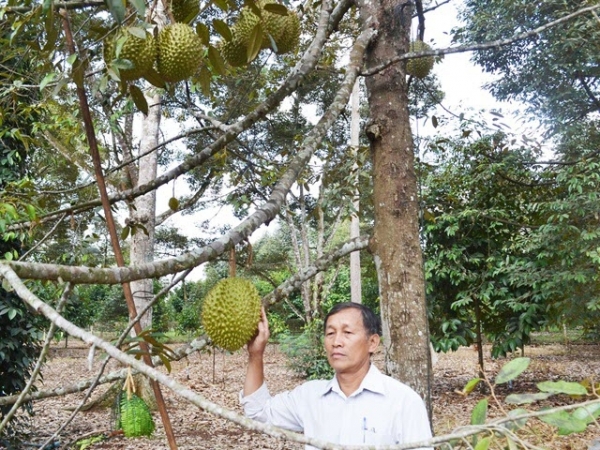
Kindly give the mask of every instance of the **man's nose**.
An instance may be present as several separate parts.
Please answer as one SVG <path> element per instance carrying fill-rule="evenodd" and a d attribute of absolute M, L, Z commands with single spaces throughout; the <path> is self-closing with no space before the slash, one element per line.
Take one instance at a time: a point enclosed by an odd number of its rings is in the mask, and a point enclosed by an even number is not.
<path fill-rule="evenodd" d="M 337 347 L 342 345 L 342 337 L 341 333 L 337 333 L 334 335 L 333 344 L 336 348 Z"/>

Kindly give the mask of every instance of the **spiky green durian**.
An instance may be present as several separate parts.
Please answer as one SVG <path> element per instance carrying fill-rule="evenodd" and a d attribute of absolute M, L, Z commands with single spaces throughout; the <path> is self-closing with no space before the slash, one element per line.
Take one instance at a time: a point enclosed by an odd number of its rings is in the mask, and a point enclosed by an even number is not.
<path fill-rule="evenodd" d="M 186 24 L 180 23 L 166 25 L 158 34 L 158 47 L 157 69 L 159 73 L 165 81 L 172 82 L 178 82 L 190 77 L 197 72 L 201 64 L 204 52 L 201 40 L 192 27 Z"/>
<path fill-rule="evenodd" d="M 260 297 L 253 283 L 246 279 L 233 277 L 221 280 L 213 287 L 204 300 L 202 311 L 202 324 L 207 334 L 215 345 L 230 351 L 238 350 L 250 340 L 256 332 L 261 312 L 261 304 Z"/>
<path fill-rule="evenodd" d="M 121 398 L 119 426 L 123 431 L 124 435 L 127 437 L 150 436 L 154 430 L 155 426 L 151 413 L 147 405 L 143 399 L 132 393 L 129 399 L 126 392 Z"/>
<path fill-rule="evenodd" d="M 199 4 L 199 0 L 171 0 L 170 6 L 173 17 L 176 22 L 186 23 L 190 23 L 199 14 L 200 10 Z"/>
<path fill-rule="evenodd" d="M 266 5 L 275 2 L 261 1 L 260 6 L 262 10 L 261 15 L 261 24 L 263 28 L 263 33 L 262 48 L 268 48 L 272 47 L 271 38 L 275 43 L 277 48 L 279 49 L 280 42 L 283 38 L 286 30 L 287 19 L 288 15 L 277 14 L 264 9 Z"/>
<path fill-rule="evenodd" d="M 284 31 L 276 41 L 277 49 L 276 54 L 283 54 L 295 51 L 299 44 L 300 36 L 300 21 L 296 13 L 288 10 L 288 15 L 282 16 L 284 19 Z"/>
<path fill-rule="evenodd" d="M 126 29 L 122 29 L 113 39 L 109 39 L 105 42 L 103 54 L 107 64 L 111 64 L 113 60 L 126 60 L 131 64 L 131 68 L 119 68 L 119 75 L 122 80 L 134 80 L 140 78 L 151 69 L 157 56 L 157 52 L 154 37 L 146 31 L 144 39 L 133 34 Z"/>
<path fill-rule="evenodd" d="M 222 41 L 219 49 L 223 57 L 231 66 L 236 67 L 240 67 L 245 66 L 248 62 L 247 50 L 247 46 L 242 43 L 234 34 L 232 39 L 229 41 Z"/>
<path fill-rule="evenodd" d="M 433 56 L 427 56 L 425 57 L 409 59 L 406 65 L 406 73 L 417 78 L 425 78 L 431 71 L 435 61 Z M 421 52 L 431 50 L 430 46 L 422 41 L 418 40 L 410 43 L 410 52 Z"/>

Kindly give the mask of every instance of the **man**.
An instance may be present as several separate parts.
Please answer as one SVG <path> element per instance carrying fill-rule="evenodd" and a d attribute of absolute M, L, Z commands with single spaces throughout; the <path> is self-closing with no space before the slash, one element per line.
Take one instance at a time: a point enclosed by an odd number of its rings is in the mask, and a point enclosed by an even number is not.
<path fill-rule="evenodd" d="M 368 308 L 358 303 L 342 303 L 334 306 L 325 318 L 325 348 L 328 360 L 335 372 L 333 380 L 316 380 L 307 382 L 292 390 L 272 397 L 264 382 L 263 358 L 269 335 L 268 323 L 263 309 L 257 334 L 247 345 L 249 358 L 246 379 L 240 398 L 246 415 L 256 420 L 299 432 L 303 432 L 306 436 L 341 445 L 388 445 L 422 441 L 431 438 L 430 424 L 424 403 L 417 393 L 403 383 L 381 373 L 371 362 L 371 356 L 376 350 L 380 342 L 380 319 Z"/>

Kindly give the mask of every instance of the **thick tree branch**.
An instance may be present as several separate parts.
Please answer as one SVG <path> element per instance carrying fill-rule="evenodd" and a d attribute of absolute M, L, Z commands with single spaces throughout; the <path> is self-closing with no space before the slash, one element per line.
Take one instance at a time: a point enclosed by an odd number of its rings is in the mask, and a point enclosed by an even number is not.
<path fill-rule="evenodd" d="M 497 40 L 489 42 L 478 44 L 440 49 L 422 52 L 410 52 L 400 55 L 394 57 L 377 66 L 368 68 L 360 73 L 363 76 L 371 76 L 380 72 L 390 66 L 404 60 L 429 56 L 439 56 L 456 53 L 461 53 L 479 50 L 484 50 L 509 45 L 513 43 L 539 34 L 553 27 L 566 22 L 574 18 L 587 13 L 592 12 L 600 8 L 599 4 L 584 8 L 529 31 L 521 33 L 511 38 Z"/>

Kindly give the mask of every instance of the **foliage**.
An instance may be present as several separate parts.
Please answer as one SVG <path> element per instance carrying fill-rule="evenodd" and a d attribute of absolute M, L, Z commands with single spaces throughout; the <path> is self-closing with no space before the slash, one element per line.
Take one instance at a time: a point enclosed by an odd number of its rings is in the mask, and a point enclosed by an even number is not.
<path fill-rule="evenodd" d="M 0 294 L 0 392 L 4 395 L 12 395 L 20 393 L 27 383 L 40 352 L 40 342 L 42 338 L 41 321 L 34 319 L 22 302 L 15 294 L 1 289 Z M 3 432 L 5 438 L 20 430 L 21 425 L 25 424 L 25 416 L 17 415 Z M 0 409 L 0 420 L 4 418 L 5 414 L 11 409 L 12 405 L 2 405 Z M 25 402 L 23 407 L 29 414 L 33 414 L 32 402 Z"/>
<path fill-rule="evenodd" d="M 551 194 L 540 181 L 543 177 L 520 162 L 533 156 L 528 149 L 511 146 L 506 136 L 498 133 L 470 140 L 464 138 L 455 142 L 441 140 L 431 146 L 433 162 L 428 164 L 423 190 L 423 201 L 425 208 L 423 234 L 430 324 L 433 343 L 437 351 L 457 350 L 458 346 L 474 343 L 480 333 L 488 337 L 493 345 L 492 355 L 498 356 L 522 347 L 529 341 L 531 332 L 544 325 L 546 318 L 541 293 L 528 291 L 529 284 L 515 283 L 509 268 L 512 260 L 524 261 L 533 256 L 512 243 L 529 236 L 540 214 L 533 214 L 526 207 L 532 202 L 539 202 Z"/>
<path fill-rule="evenodd" d="M 501 367 L 492 384 L 488 379 L 474 378 L 467 383 L 461 393 L 466 396 L 473 392 L 479 383 L 485 382 L 491 391 L 491 395 L 480 400 L 473 409 L 471 416 L 471 425 L 480 429 L 472 433 L 470 441 L 447 440 L 451 448 L 466 448 L 487 449 L 496 446 L 513 449 L 524 449 L 533 448 L 528 439 L 539 437 L 531 422 L 535 420 L 539 420 L 551 426 L 558 435 L 567 435 L 584 431 L 590 426 L 597 426 L 597 420 L 600 416 L 600 401 L 594 387 L 584 381 L 576 382 L 560 380 L 556 381 L 542 381 L 535 384 L 539 392 L 510 394 L 506 396 L 502 405 L 496 392 L 501 385 L 511 383 L 528 369 L 530 358 L 515 358 Z M 541 408 L 537 411 L 528 410 L 522 406 L 545 400 L 558 395 L 579 399 L 590 399 L 588 403 L 576 404 L 569 408 Z M 488 420 L 488 412 L 493 406 L 489 404 L 492 400 L 496 402 L 496 408 L 504 414 L 500 417 Z M 553 437 L 544 435 L 545 442 L 551 441 Z M 456 432 L 461 433 L 459 428 Z"/>
<path fill-rule="evenodd" d="M 333 377 L 334 373 L 328 362 L 324 348 L 323 333 L 323 322 L 320 320 L 315 320 L 303 328 L 302 332 L 298 334 L 288 333 L 283 333 L 278 336 L 281 351 L 285 354 L 288 359 L 288 363 L 290 368 L 299 375 L 309 380 L 316 379 L 328 379 Z"/>
<path fill-rule="evenodd" d="M 506 46 L 495 46 L 473 54 L 474 60 L 488 72 L 498 75 L 488 87 L 498 99 L 516 99 L 524 102 L 534 117 L 544 120 L 556 129 L 564 129 L 593 117 L 597 110 L 598 88 L 598 74 L 595 68 L 599 61 L 597 20 L 593 14 L 585 14 Z M 516 0 L 466 0 L 462 15 L 465 25 L 454 30 L 454 39 L 464 44 L 478 43 L 514 37 L 519 31 L 532 30 L 584 7 L 589 3 L 580 0 L 567 2 L 556 0 L 548 0 L 537 2 L 523 2 Z"/>

